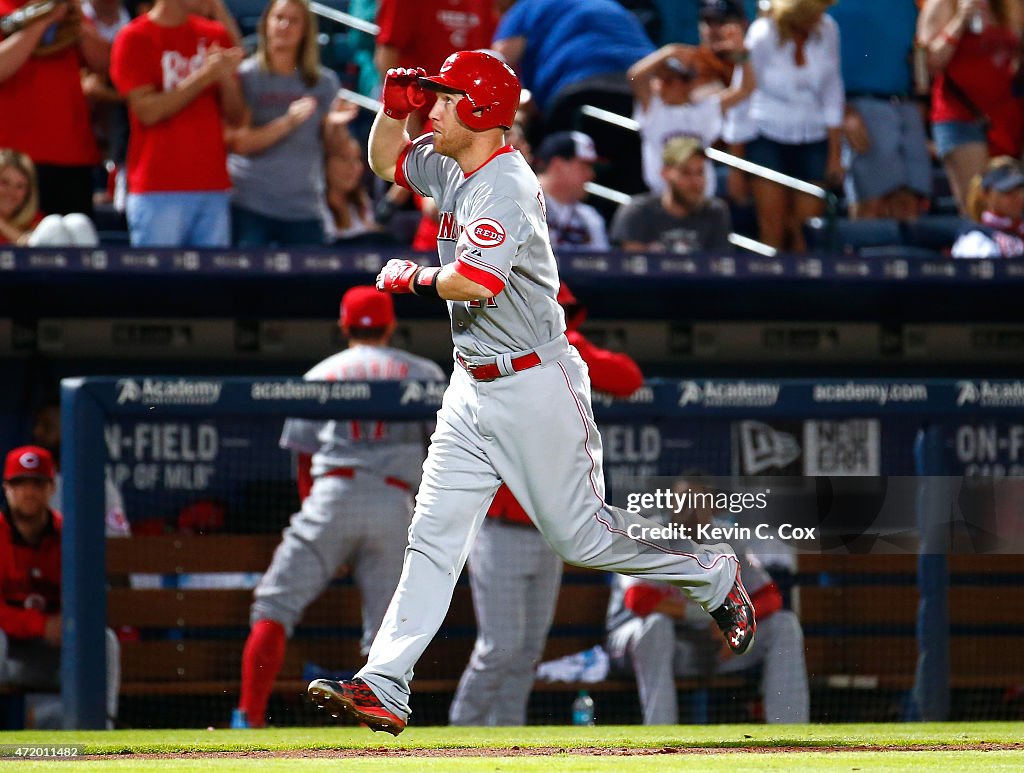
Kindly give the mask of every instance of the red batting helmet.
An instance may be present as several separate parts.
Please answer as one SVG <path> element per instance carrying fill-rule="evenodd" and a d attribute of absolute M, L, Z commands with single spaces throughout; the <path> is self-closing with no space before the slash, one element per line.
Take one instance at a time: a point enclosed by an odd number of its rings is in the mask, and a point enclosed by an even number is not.
<path fill-rule="evenodd" d="M 499 127 L 510 130 L 520 101 L 521 89 L 519 79 L 509 66 L 496 57 L 480 51 L 458 51 L 449 56 L 442 65 L 438 76 L 420 77 L 420 84 L 427 89 L 465 94 L 456 106 L 457 114 L 464 124 L 475 131 L 482 131 Z"/>

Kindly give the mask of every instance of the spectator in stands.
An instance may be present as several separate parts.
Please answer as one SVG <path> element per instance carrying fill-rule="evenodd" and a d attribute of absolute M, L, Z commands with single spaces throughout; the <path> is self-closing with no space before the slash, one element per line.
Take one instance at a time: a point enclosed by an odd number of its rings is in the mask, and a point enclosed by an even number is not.
<path fill-rule="evenodd" d="M 614 0 L 589 0 L 585 2 L 565 2 L 561 0 L 497 0 L 498 7 L 504 12 L 497 29 L 493 46 L 517 73 L 524 89 L 530 90 L 534 107 L 541 120 L 530 123 L 530 139 L 536 145 L 545 134 L 575 129 L 580 106 L 591 105 L 625 116 L 632 112 L 632 96 L 626 73 L 633 64 L 653 51 L 654 47 L 636 17 Z M 609 165 L 601 179 L 609 186 L 630 193 L 644 190 L 639 164 L 639 139 L 625 134 L 619 128 L 592 121 L 587 128 L 598 147 L 608 148 Z"/>
<path fill-rule="evenodd" d="M 54 466 L 48 450 L 35 446 L 25 446 L 11 450 L 6 456 L 3 479 L 4 496 L 0 506 L 0 683 L 51 690 L 61 686 L 60 648 L 62 639 L 61 600 L 61 546 L 62 516 L 49 505 L 53 490 Z M 110 720 L 116 717 L 120 675 L 120 646 L 112 630 L 106 629 L 107 713 Z"/>
<path fill-rule="evenodd" d="M 341 245 L 368 241 L 367 237 L 372 236 L 378 241 L 386 236 L 374 220 L 373 204 L 364 181 L 365 166 L 363 149 L 356 138 L 348 136 L 331 144 L 335 146 L 327 157 L 326 166 L 327 193 L 326 200 L 328 215 L 326 226 L 328 241 Z"/>
<path fill-rule="evenodd" d="M 127 153 L 128 131 L 128 117 L 124 97 L 116 91 L 109 77 L 109 73 L 85 72 L 82 76 L 82 89 L 90 105 L 92 129 L 108 173 L 107 186 L 114 199 L 120 201 L 123 209 L 124 165 Z M 110 45 L 119 31 L 131 21 L 131 17 L 122 0 L 82 0 L 81 4 L 83 16 L 91 21 L 99 35 Z M 114 189 L 117 185 L 121 185 L 120 196 Z"/>
<path fill-rule="evenodd" d="M 362 606 L 363 654 L 368 650 L 402 574 L 403 554 L 428 438 L 434 422 L 396 422 L 287 419 L 280 441 L 281 447 L 292 450 L 296 457 L 301 509 L 292 516 L 269 567 L 254 592 L 251 614 L 252 627 L 243 651 L 241 696 L 231 727 L 264 727 L 272 687 L 284 662 L 286 643 L 310 603 L 325 590 L 341 565 L 348 564 L 360 590 Z M 339 327 L 349 346 L 312 367 L 303 378 L 316 381 L 439 381 L 444 375 L 436 363 L 388 346 L 397 326 L 391 295 L 379 293 L 372 285 L 350 288 L 342 298 Z"/>
<path fill-rule="evenodd" d="M 243 46 L 243 40 L 240 28 L 236 20 L 226 5 L 224 0 L 183 0 L 188 12 L 219 24 L 226 30 L 234 46 Z"/>
<path fill-rule="evenodd" d="M 532 524 L 530 517 L 504 484 L 496 492 L 469 557 L 470 582 L 477 622 L 477 636 L 474 648 L 450 708 L 450 723 L 465 726 L 517 726 L 526 724 L 526 711 L 536 666 L 542 654 L 555 611 L 562 573 L 562 561 Z M 621 398 L 628 397 L 643 385 L 643 376 L 636 362 L 626 354 L 609 351 L 590 343 L 579 330 L 586 317 L 586 309 L 563 281 L 556 298 L 566 314 L 566 336 L 588 366 L 592 389 Z"/>
<path fill-rule="evenodd" d="M 80 24 L 77 43 L 48 53 L 46 46 L 49 30 L 66 16 L 80 14 L 76 3 L 61 4 L 48 14 L 0 41 L 0 147 L 12 148 L 28 155 L 36 166 L 39 183 L 40 206 L 45 212 L 53 214 L 84 213 L 91 216 L 93 209 L 93 166 L 99 162 L 99 154 L 90 128 L 89 113 L 80 78 L 80 67 L 102 74 L 107 73 L 110 48 L 88 20 Z M 28 0 L 0 0 L 0 16 L 5 16 L 26 4 Z"/>
<path fill-rule="evenodd" d="M 27 246 L 68 246 L 89 247 L 98 245 L 98 238 L 94 226 L 86 215 L 79 213 L 44 216 L 38 207 L 39 195 L 35 168 L 28 156 L 10 149 L 0 149 L 0 244 L 19 244 Z"/>
<path fill-rule="evenodd" d="M 740 672 L 762 664 L 761 686 L 766 720 L 770 723 L 806 723 L 809 719 L 809 695 L 802 628 L 794 612 L 782 608 L 782 596 L 776 584 L 739 538 L 732 541 L 757 615 L 758 633 L 746 657 L 736 658 L 721 644 L 711 617 L 698 606 L 687 600 L 680 590 L 664 583 L 616 575 L 608 615 L 608 652 L 614 669 L 635 672 L 644 725 L 677 724 L 678 712 L 675 678 Z M 726 525 L 729 521 L 720 517 L 713 505 L 714 491 L 692 476 L 676 482 L 676 494 L 697 497 L 697 504 L 675 516 L 676 522 L 693 530 L 699 524 Z"/>
<path fill-rule="evenodd" d="M 738 0 L 700 0 L 698 29 L 700 43 L 696 65 L 698 74 L 694 100 L 720 92 L 728 86 L 734 89 L 741 87 L 745 69 L 737 66 L 743 57 L 737 50 L 733 41 L 736 26 L 746 32 L 748 15 L 743 3 Z M 757 135 L 751 128 L 748 115 L 749 98 L 738 103 L 725 112 L 721 128 L 721 137 L 729 153 L 742 158 L 745 154 L 745 143 Z M 727 173 L 727 188 L 728 198 L 732 204 L 748 208 L 752 220 L 751 194 L 749 176 L 730 166 Z M 756 15 L 756 1 L 750 14 Z M 721 196 L 727 192 L 718 192 Z"/>
<path fill-rule="evenodd" d="M 111 74 L 116 87 L 127 99 L 131 126 L 128 157 L 128 185 L 127 216 L 132 246 L 167 247 L 196 246 L 222 247 L 230 244 L 229 192 L 230 186 L 223 124 L 237 125 L 244 115 L 245 106 L 235 72 L 245 56 L 223 25 L 189 13 L 185 0 L 158 0 L 150 12 L 133 20 L 114 40 Z"/>
<path fill-rule="evenodd" d="M 619 209 L 612 221 L 611 240 L 626 250 L 684 253 L 709 250 L 728 250 L 731 225 L 729 210 L 722 200 L 705 198 L 705 158 L 700 140 L 690 137 L 676 137 L 667 143 L 662 155 L 663 165 L 661 174 L 667 185 L 661 193 L 641 194 Z"/>
<path fill-rule="evenodd" d="M 749 118 L 758 136 L 746 144 L 747 160 L 802 180 L 834 186 L 842 183 L 841 136 L 844 108 L 844 91 L 840 68 L 838 27 L 824 12 L 835 0 L 773 0 L 771 12 L 751 23 L 746 40 L 758 85 L 749 102 Z M 823 213 L 822 201 L 755 176 L 752 183 L 761 241 L 774 247 L 802 253 L 807 248 L 801 228 L 805 220 Z"/>
<path fill-rule="evenodd" d="M 926 0 L 919 17 L 917 33 L 919 42 L 926 47 L 929 71 L 933 74 L 931 120 L 936 152 L 943 162 L 961 212 L 966 214 L 967 196 L 971 180 L 984 169 L 990 154 L 1020 157 L 1024 117 L 1020 100 L 1014 94 L 1014 79 L 1020 63 L 1021 33 L 1021 7 L 1016 0 Z"/>
<path fill-rule="evenodd" d="M 731 34 L 724 34 L 723 53 L 730 44 L 735 56 L 744 60 L 743 71 L 736 87 L 708 95 L 701 100 L 695 96 L 699 76 L 697 48 L 680 44 L 668 44 L 634 64 L 629 73 L 635 98 L 634 117 L 640 125 L 644 179 L 651 192 L 661 192 L 666 188 L 662 172 L 662 154 L 666 143 L 675 136 L 699 137 L 704 147 L 712 147 L 721 137 L 725 112 L 749 97 L 755 85 L 749 58 L 743 47 L 743 29 L 739 24 L 723 25 Z M 705 178 L 707 187 L 705 193 L 709 198 L 715 194 L 715 178 L 713 170 L 708 160 Z"/>
<path fill-rule="evenodd" d="M 633 64 L 653 51 L 653 46 L 635 17 L 613 0 L 592 0 L 586 3 L 567 3 L 562 0 L 498 0 L 498 7 L 504 11 L 495 34 L 494 47 L 517 73 L 524 88 L 529 88 L 548 131 L 572 128 L 577 106 L 585 104 L 600 105 L 616 97 L 620 115 L 629 113 L 631 98 L 626 73 Z"/>
<path fill-rule="evenodd" d="M 597 210 L 582 201 L 586 196 L 585 184 L 594 179 L 594 165 L 598 160 L 593 140 L 583 132 L 559 132 L 549 135 L 539 146 L 535 155 L 538 176 L 543 192 L 551 246 L 555 249 L 607 250 L 609 245 L 605 222 Z"/>
<path fill-rule="evenodd" d="M 455 51 L 488 48 L 491 44 L 496 23 L 495 0 L 380 0 L 376 21 L 380 28 L 374 59 L 379 75 L 394 67 L 411 68 L 421 67 L 432 73 L 437 72 L 446 58 Z M 415 114 L 418 118 L 415 125 L 410 127 L 410 136 L 417 136 L 427 118 L 436 98 L 432 92 L 427 92 L 427 102 Z"/>
<path fill-rule="evenodd" d="M 336 100 L 339 84 L 336 74 L 320 65 L 317 23 L 307 0 L 275 0 L 267 5 L 259 21 L 257 52 L 243 62 L 238 71 L 247 107 L 240 125 L 227 131 L 228 167 L 234 187 L 231 212 L 233 245 L 244 247 L 324 244 L 324 134 L 333 108 L 342 106 Z"/>
<path fill-rule="evenodd" d="M 923 118 L 914 96 L 912 62 L 918 9 L 915 0 L 861 0 L 837 4 L 829 12 L 838 25 L 841 38 L 842 73 L 846 94 L 843 156 L 846 169 L 845 190 L 851 216 L 858 218 L 890 217 L 905 220 L 916 218 L 931 193 L 931 164 Z"/>
<path fill-rule="evenodd" d="M 1024 171 L 1015 159 L 1005 156 L 993 158 L 983 174 L 976 175 L 972 181 L 968 198 L 968 212 L 975 225 L 968 227 L 953 244 L 952 253 L 953 258 L 1024 257 Z"/>

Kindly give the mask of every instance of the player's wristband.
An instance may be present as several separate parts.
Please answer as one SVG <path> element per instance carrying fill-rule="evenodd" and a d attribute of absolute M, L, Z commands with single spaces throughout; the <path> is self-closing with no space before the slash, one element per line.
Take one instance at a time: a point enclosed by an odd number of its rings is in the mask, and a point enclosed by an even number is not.
<path fill-rule="evenodd" d="M 432 298 L 441 299 L 436 286 L 438 277 L 441 270 L 439 267 L 425 267 L 420 269 L 416 272 L 410 285 L 410 290 L 418 296 Z"/>

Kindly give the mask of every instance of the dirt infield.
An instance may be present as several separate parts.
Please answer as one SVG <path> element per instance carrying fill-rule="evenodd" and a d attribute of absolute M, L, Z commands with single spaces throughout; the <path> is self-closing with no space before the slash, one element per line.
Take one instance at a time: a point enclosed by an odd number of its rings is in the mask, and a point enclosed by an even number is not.
<path fill-rule="evenodd" d="M 303 750 L 264 750 L 146 754 L 127 752 L 98 755 L 86 755 L 80 759 L 94 760 L 131 758 L 140 760 L 157 759 L 241 759 L 288 758 L 301 759 L 400 758 L 507 757 L 524 757 L 566 755 L 579 756 L 713 755 L 731 753 L 764 753 L 897 752 L 991 751 L 1024 751 L 1024 743 L 1006 743 L 983 742 L 977 743 L 929 745 L 854 745 L 739 746 L 711 747 L 689 746 L 645 748 L 627 747 L 541 747 L 409 748 L 391 747 Z"/>

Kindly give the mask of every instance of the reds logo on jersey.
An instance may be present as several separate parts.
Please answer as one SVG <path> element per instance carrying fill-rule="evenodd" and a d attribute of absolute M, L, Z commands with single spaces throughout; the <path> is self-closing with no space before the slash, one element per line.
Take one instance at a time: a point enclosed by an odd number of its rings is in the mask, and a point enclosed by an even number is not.
<path fill-rule="evenodd" d="M 504 242 L 506 235 L 504 228 L 497 220 L 487 217 L 475 219 L 466 228 L 467 236 L 472 243 L 480 247 L 491 248 L 499 246 Z"/>

